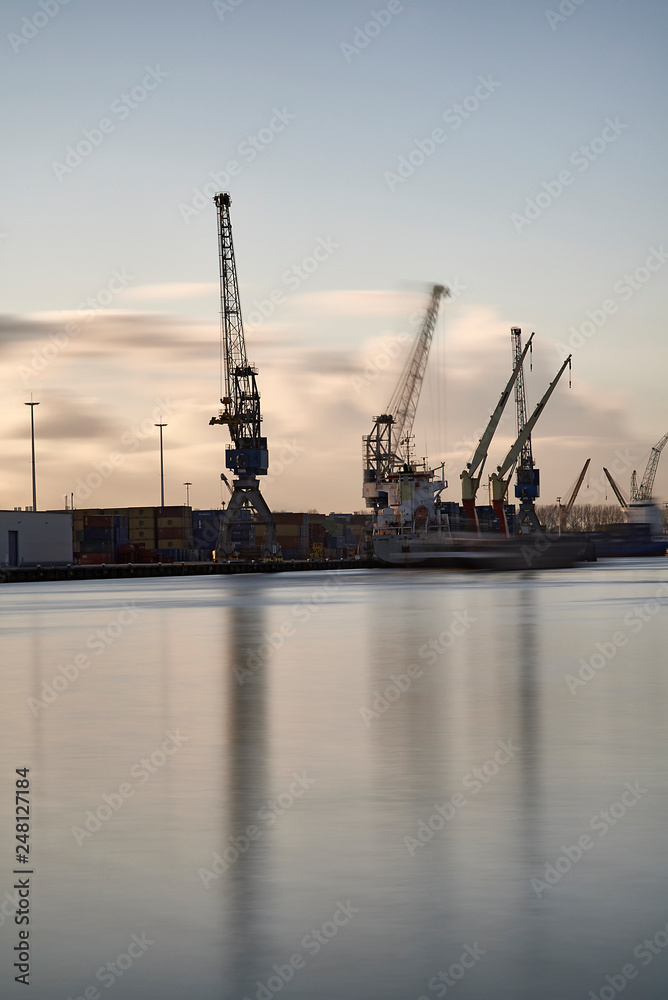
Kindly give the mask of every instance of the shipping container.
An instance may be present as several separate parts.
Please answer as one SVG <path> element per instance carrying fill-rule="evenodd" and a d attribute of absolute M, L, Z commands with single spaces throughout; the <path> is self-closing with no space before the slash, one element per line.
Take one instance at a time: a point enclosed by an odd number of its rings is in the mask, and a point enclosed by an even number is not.
<path fill-rule="evenodd" d="M 96 565 L 109 564 L 113 562 L 112 558 L 108 554 L 85 553 L 81 553 L 77 560 L 80 565 Z"/>
<path fill-rule="evenodd" d="M 185 542 L 191 538 L 192 532 L 180 529 L 179 526 L 173 526 L 171 527 L 159 527 L 157 531 L 157 538 L 160 539 L 180 538 Z"/>
<path fill-rule="evenodd" d="M 112 551 L 112 547 L 107 541 L 82 541 L 79 545 L 79 551 L 82 553 L 102 553 L 111 555 Z"/>
<path fill-rule="evenodd" d="M 85 527 L 83 531 L 83 541 L 91 541 L 106 540 L 111 543 L 114 539 L 114 527 Z"/>
<path fill-rule="evenodd" d="M 83 520 L 84 528 L 101 528 L 112 527 L 114 523 L 113 515 L 86 515 Z"/>
<path fill-rule="evenodd" d="M 155 532 L 146 530 L 129 528 L 129 541 L 132 542 L 142 541 L 146 543 L 147 547 L 154 544 L 156 540 Z"/>

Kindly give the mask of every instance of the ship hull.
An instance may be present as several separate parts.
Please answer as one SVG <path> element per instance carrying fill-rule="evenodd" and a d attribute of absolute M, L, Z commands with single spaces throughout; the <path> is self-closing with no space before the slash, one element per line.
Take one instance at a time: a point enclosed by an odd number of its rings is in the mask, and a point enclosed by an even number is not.
<path fill-rule="evenodd" d="M 450 537 L 418 532 L 377 534 L 373 540 L 374 552 L 378 560 L 385 566 L 409 568 L 441 568 L 458 570 L 511 571 L 531 569 L 566 568 L 578 562 L 595 561 L 595 553 L 592 545 L 586 540 L 570 540 L 548 535 L 534 535 L 488 538 L 481 536 Z"/>

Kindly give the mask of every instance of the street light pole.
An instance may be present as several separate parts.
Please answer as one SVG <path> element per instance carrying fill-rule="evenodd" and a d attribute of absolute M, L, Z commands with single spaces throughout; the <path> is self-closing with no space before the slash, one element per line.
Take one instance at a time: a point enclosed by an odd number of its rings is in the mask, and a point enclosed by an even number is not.
<path fill-rule="evenodd" d="M 36 485 L 35 462 L 35 446 L 34 423 L 34 407 L 40 404 L 37 402 L 33 402 L 31 393 L 31 402 L 23 404 L 31 407 L 31 439 L 32 461 L 32 509 L 34 513 L 37 509 L 36 500 Z"/>
<path fill-rule="evenodd" d="M 160 435 L 160 468 L 161 490 L 161 507 L 164 507 L 164 474 L 163 451 L 163 428 L 168 425 L 165 423 L 156 423 L 155 426 L 159 427 Z"/>
<path fill-rule="evenodd" d="M 186 506 L 188 507 L 190 506 L 189 499 L 189 489 L 192 484 L 191 482 L 186 482 L 183 484 L 186 488 Z"/>

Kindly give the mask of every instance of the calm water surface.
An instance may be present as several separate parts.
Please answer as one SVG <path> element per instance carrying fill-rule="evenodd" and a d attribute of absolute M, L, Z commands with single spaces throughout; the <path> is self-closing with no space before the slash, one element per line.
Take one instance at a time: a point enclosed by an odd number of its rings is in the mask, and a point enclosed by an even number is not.
<path fill-rule="evenodd" d="M 114 1000 L 269 1000 L 414 1000 L 452 995 L 462 1000 L 609 1000 L 623 990 L 625 1000 L 664 1000 L 668 992 L 668 899 L 667 710 L 668 563 L 654 560 L 601 563 L 576 570 L 499 575 L 374 571 L 2 586 L 1 597 L 2 661 L 0 819 L 3 838 L 0 995 L 54 1000 L 112 996 Z M 12 951 L 19 932 L 12 915 L 14 768 L 30 767 L 32 807 L 31 991 L 15 984 Z"/>

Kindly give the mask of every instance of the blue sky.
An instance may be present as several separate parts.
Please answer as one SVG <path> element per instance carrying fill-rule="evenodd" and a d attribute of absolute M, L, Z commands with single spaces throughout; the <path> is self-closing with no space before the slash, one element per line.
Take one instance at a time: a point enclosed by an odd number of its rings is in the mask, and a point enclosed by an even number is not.
<path fill-rule="evenodd" d="M 113 454 L 121 456 L 84 503 L 91 506 L 158 502 L 157 410 L 165 410 L 167 502 L 180 503 L 189 479 L 197 507 L 219 504 L 225 430 L 207 425 L 219 402 L 216 216 L 205 186 L 229 188 L 249 355 L 257 363 L 274 474 L 265 492 L 276 509 L 360 510 L 361 438 L 392 394 L 411 315 L 424 306 L 429 282 L 446 282 L 459 292 L 443 309 L 415 433 L 417 450 L 446 463 L 454 500 L 466 447 L 494 406 L 510 366 L 510 325 L 536 331 L 535 366 L 526 381 L 533 406 L 560 364 L 560 343 L 574 346 L 573 389 L 560 385 L 533 437 L 546 502 L 564 494 L 588 456 L 597 472 L 620 450 L 642 471 L 651 445 L 668 429 L 664 392 L 664 304 L 668 273 L 666 210 L 666 6 L 656 0 L 484 1 L 480 0 L 308 3 L 304 0 L 220 2 L 22 2 L 6 1 L 0 14 L 4 111 L 2 237 L 2 419 L 6 470 L 0 504 L 9 508 L 30 503 L 29 424 L 25 399 L 38 398 L 38 505 L 57 506 Z M 504 423 L 489 459 L 496 464 L 512 440 L 512 421 Z M 329 248 L 311 275 L 300 269 L 317 246 Z M 668 496 L 668 461 L 656 480 L 659 493 Z M 76 311 L 92 297 L 93 312 Z"/>

